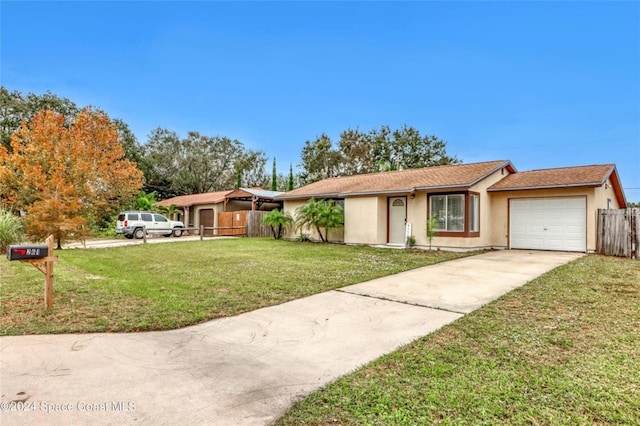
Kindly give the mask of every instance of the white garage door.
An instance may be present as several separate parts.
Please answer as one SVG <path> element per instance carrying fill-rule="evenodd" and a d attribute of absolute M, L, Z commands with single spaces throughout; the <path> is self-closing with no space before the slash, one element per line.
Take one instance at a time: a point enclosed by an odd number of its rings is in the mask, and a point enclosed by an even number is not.
<path fill-rule="evenodd" d="M 586 197 L 573 197 L 566 198 L 510 199 L 510 247 L 516 249 L 529 249 L 571 251 L 586 252 Z"/>

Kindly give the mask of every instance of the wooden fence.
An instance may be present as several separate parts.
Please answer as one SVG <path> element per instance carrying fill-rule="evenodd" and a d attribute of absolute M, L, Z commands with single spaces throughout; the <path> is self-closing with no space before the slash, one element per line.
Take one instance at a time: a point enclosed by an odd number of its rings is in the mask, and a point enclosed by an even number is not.
<path fill-rule="evenodd" d="M 247 225 L 247 237 L 268 237 L 272 236 L 272 232 L 269 226 L 262 225 L 262 220 L 264 216 L 269 212 L 266 211 L 248 211 L 247 214 L 246 227 Z"/>
<path fill-rule="evenodd" d="M 598 235 L 597 248 L 597 252 L 602 254 L 622 257 L 626 257 L 638 259 L 640 247 L 640 209 L 636 208 L 629 208 L 620 210 L 608 209 L 598 209 L 598 216 L 597 231 Z"/>
<path fill-rule="evenodd" d="M 220 232 L 216 235 L 245 235 L 248 237 L 268 237 L 272 235 L 270 227 L 262 225 L 262 217 L 269 212 L 263 211 L 235 211 L 233 212 L 220 212 L 218 215 L 218 221 Z"/>

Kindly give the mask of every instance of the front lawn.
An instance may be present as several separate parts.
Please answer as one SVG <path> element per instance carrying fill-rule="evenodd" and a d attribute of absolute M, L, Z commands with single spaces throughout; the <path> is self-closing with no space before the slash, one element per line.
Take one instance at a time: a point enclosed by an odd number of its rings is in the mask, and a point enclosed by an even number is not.
<path fill-rule="evenodd" d="M 640 261 L 592 255 L 556 269 L 428 336 L 414 342 L 329 385 L 297 405 L 276 424 L 281 425 L 414 425 L 439 424 L 474 425 L 535 425 L 640 424 Z"/>
<path fill-rule="evenodd" d="M 43 307 L 43 274 L 30 265 L 0 258 L 0 335 L 41 334 L 45 333 L 134 331 L 171 329 L 281 303 L 321 292 L 414 268 L 464 256 L 460 253 L 425 252 L 323 244 L 300 243 L 267 239 L 233 239 L 142 245 L 105 249 L 55 251 L 61 259 L 55 265 L 54 308 L 47 312 Z"/>

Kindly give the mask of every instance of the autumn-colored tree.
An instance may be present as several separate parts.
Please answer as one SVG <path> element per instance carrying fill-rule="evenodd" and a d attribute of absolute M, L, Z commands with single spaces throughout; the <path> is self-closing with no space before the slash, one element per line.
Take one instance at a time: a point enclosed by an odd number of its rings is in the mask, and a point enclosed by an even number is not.
<path fill-rule="evenodd" d="M 105 113 L 85 107 L 75 118 L 71 126 L 65 126 L 65 116 L 52 111 L 40 111 L 29 123 L 23 122 L 18 130 L 13 133 L 11 140 L 11 152 L 0 145 L 0 193 L 4 204 L 13 210 L 27 212 L 25 220 L 28 234 L 41 239 L 53 234 L 58 242 L 58 246 L 82 225 L 105 209 L 113 208 L 137 194 L 142 185 L 142 173 L 132 161 L 125 159 L 124 149 L 118 141 L 119 134 L 117 128 Z"/>

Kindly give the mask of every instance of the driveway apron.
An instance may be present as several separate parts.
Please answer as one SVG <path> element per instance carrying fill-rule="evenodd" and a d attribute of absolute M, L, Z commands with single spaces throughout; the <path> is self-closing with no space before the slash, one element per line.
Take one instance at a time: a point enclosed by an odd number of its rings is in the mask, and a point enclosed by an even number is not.
<path fill-rule="evenodd" d="M 280 417 L 294 402 L 343 375 L 417 338 L 428 334 L 549 270 L 577 258 L 582 254 L 523 251 L 498 251 L 421 268 L 231 317 L 216 320 L 178 330 L 145 333 L 12 336 L 0 338 L 0 423 L 4 425 L 65 424 L 166 424 L 265 425 Z"/>

